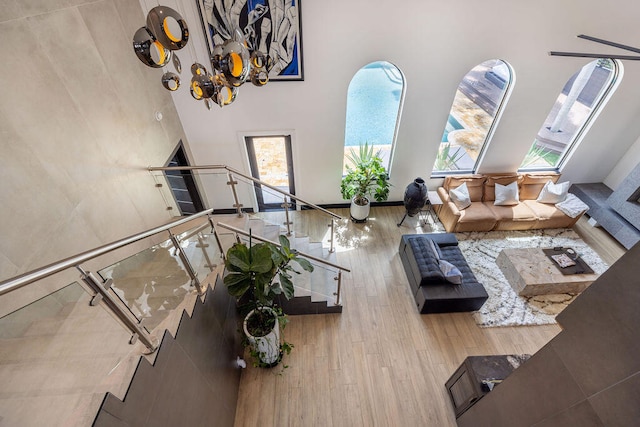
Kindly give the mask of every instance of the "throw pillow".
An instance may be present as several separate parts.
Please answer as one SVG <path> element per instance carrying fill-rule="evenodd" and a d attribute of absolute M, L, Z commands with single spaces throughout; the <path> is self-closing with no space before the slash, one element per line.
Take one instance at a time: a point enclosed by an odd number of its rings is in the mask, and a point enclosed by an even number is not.
<path fill-rule="evenodd" d="M 432 250 L 438 260 L 440 260 L 440 259 L 442 255 L 439 246 L 431 239 L 429 239 L 429 242 Z"/>
<path fill-rule="evenodd" d="M 570 184 L 569 180 L 559 184 L 555 184 L 551 181 L 547 181 L 540 193 L 537 199 L 537 201 L 541 203 L 554 204 L 559 203 L 565 200 L 567 196 Z"/>
<path fill-rule="evenodd" d="M 497 183 L 495 185 L 495 198 L 494 205 L 502 206 L 517 205 L 519 202 L 518 185 L 517 181 L 512 182 L 512 183 L 505 186 Z"/>
<path fill-rule="evenodd" d="M 441 259 L 439 262 L 440 269 L 442 272 L 446 280 L 451 283 L 459 285 L 462 284 L 462 274 L 458 268 L 454 265 L 446 261 Z"/>
<path fill-rule="evenodd" d="M 458 209 L 461 210 L 465 209 L 471 205 L 471 202 L 468 189 L 466 183 L 463 184 L 454 189 L 449 190 L 449 195 L 452 200 Z"/>

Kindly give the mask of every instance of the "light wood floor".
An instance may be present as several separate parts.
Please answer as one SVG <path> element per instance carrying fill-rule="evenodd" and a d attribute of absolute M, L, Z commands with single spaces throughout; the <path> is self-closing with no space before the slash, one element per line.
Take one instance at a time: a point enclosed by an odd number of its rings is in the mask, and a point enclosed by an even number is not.
<path fill-rule="evenodd" d="M 428 227 L 418 227 L 415 218 L 408 218 L 401 227 L 395 226 L 405 212 L 403 207 L 373 208 L 369 222 L 365 224 L 341 224 L 337 262 L 351 269 L 352 273 L 343 275 L 343 313 L 334 315 L 292 316 L 285 332 L 287 340 L 295 344 L 293 352 L 285 359 L 288 369 L 263 370 L 250 367 L 243 371 L 236 415 L 236 426 L 403 426 L 407 425 L 456 426 L 455 417 L 444 386 L 447 379 L 468 355 L 534 353 L 561 331 L 558 325 L 480 329 L 468 313 L 421 315 L 416 310 L 398 254 L 399 239 L 402 234 L 429 232 Z M 613 263 L 625 250 L 601 230 L 593 228 L 582 218 L 575 229 L 608 263 Z M 304 224 L 306 218 L 313 218 L 313 214 L 304 212 L 294 219 L 297 228 L 320 237 L 326 234 L 326 228 Z M 347 210 L 336 210 L 340 215 L 347 216 Z"/>

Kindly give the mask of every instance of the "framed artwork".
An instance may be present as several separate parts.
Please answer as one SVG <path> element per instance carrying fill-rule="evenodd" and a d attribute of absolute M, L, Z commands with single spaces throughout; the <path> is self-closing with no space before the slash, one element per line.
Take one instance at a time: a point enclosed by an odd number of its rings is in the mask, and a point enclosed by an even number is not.
<path fill-rule="evenodd" d="M 244 35 L 250 51 L 257 50 L 269 55 L 272 59 L 274 65 L 269 74 L 270 81 L 287 80 L 304 80 L 303 75 L 302 46 L 300 11 L 300 0 L 196 0 L 210 57 L 213 47 L 231 38 L 235 28 L 239 29 Z"/>

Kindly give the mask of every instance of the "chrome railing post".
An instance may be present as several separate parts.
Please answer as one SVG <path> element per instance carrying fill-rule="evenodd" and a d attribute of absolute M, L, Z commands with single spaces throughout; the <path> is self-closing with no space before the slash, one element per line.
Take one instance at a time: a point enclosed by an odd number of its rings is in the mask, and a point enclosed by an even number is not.
<path fill-rule="evenodd" d="M 80 265 L 75 266 L 81 273 L 81 278 L 100 298 L 94 297 L 90 305 L 97 305 L 100 300 L 104 302 L 106 307 L 113 312 L 120 321 L 132 332 L 132 336 L 130 340 L 130 344 L 134 344 L 138 338 L 148 348 L 150 352 L 154 352 L 158 347 L 158 342 L 157 338 L 151 335 L 143 328 L 139 324 L 137 320 L 133 320 L 129 314 L 123 309 L 114 296 L 108 291 L 112 284 L 110 279 L 103 283 L 99 280 L 90 272 L 84 271 Z"/>
<path fill-rule="evenodd" d="M 212 233 L 213 233 L 217 244 L 221 254 L 221 258 L 226 261 L 226 258 L 223 247 L 212 217 L 210 216 L 212 215 L 208 215 L 208 220 L 210 224 L 212 229 Z"/>
<path fill-rule="evenodd" d="M 237 193 L 236 186 L 238 183 L 238 181 L 235 181 L 231 172 L 228 172 L 228 180 L 227 185 L 230 185 L 231 187 L 232 192 L 235 204 L 232 206 L 237 209 L 238 217 L 242 217 L 243 213 L 242 208 L 243 206 L 239 201 Z"/>
<path fill-rule="evenodd" d="M 340 270 L 338 270 L 338 276 L 333 279 L 337 280 L 337 290 L 335 294 L 336 296 L 336 301 L 335 305 L 340 305 L 341 282 L 342 276 L 342 271 Z"/>
<path fill-rule="evenodd" d="M 197 274 L 194 269 L 180 244 L 180 243 L 173 233 L 169 229 L 168 231 L 169 235 L 174 247 L 185 267 L 199 295 L 204 295 L 205 291 L 197 277 Z"/>
<path fill-rule="evenodd" d="M 335 251 L 334 245 L 335 233 L 335 221 L 332 217 L 331 221 L 330 225 L 329 225 L 331 229 L 330 234 L 330 247 L 329 252 L 332 253 Z"/>
<path fill-rule="evenodd" d="M 288 196 L 284 196 L 284 203 L 280 206 L 285 209 L 285 220 L 284 225 L 286 225 L 287 229 L 287 236 L 290 237 L 292 233 L 291 232 L 291 227 L 290 227 L 292 223 L 290 220 L 289 215 L 289 209 L 292 205 L 291 204 L 288 200 Z"/>
<path fill-rule="evenodd" d="M 206 267 L 212 272 L 217 265 L 218 264 L 212 263 L 212 262 L 206 250 L 207 247 L 209 247 L 209 244 L 204 241 L 203 238 L 199 232 L 197 236 L 198 242 L 195 246 L 202 249 L 203 256 L 206 262 Z"/>

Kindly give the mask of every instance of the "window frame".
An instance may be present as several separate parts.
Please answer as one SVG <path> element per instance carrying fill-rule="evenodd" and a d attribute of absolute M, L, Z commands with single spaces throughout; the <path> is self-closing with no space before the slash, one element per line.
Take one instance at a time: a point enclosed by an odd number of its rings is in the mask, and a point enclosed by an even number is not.
<path fill-rule="evenodd" d="M 555 166 L 544 167 L 518 168 L 517 172 L 561 172 L 575 152 L 617 88 L 621 81 L 623 76 L 623 67 L 621 61 L 613 58 L 602 57 L 593 60 L 596 61 L 606 59 L 610 60 L 613 66 L 611 81 L 605 89 L 591 110 L 583 125 L 578 130 L 562 154 Z M 585 64 L 575 73 L 570 76 L 567 83 L 582 70 L 582 68 L 589 64 Z M 527 151 L 527 155 L 535 143 L 535 137 L 533 142 Z M 544 118 L 542 126 L 544 126 L 547 117 Z M 561 88 L 560 94 L 563 92 Z"/>
<path fill-rule="evenodd" d="M 475 162 L 471 169 L 460 169 L 447 171 L 443 171 L 434 169 L 437 158 L 437 154 L 442 146 L 442 140 L 438 142 L 434 164 L 431 171 L 431 179 L 443 178 L 447 176 L 462 174 L 473 174 L 477 172 L 480 167 L 502 116 L 512 93 L 516 80 L 516 74 L 512 65 L 504 59 L 496 58 L 493 60 L 502 62 L 507 68 L 509 72 L 509 78 L 505 83 L 504 93 L 499 103 L 496 108 L 495 114 L 487 132 Z M 492 61 L 492 59 L 488 59 L 473 67 L 463 76 L 460 82 L 475 68 L 487 62 Z M 455 100 L 455 95 L 447 116 L 447 122 L 452 113 Z M 456 89 L 458 90 L 460 83 Z"/>
<path fill-rule="evenodd" d="M 393 135 L 391 140 L 388 160 L 388 164 L 384 166 L 387 172 L 387 176 L 391 176 L 391 172 L 393 164 L 394 156 L 403 109 L 407 87 L 407 82 L 405 74 L 398 66 L 391 62 L 386 60 L 381 59 L 379 60 L 371 61 L 360 67 L 358 69 L 352 76 L 347 89 L 347 100 L 345 110 L 345 116 L 348 112 L 349 104 L 349 90 L 354 79 L 361 70 L 373 64 L 380 63 L 385 63 L 394 68 L 400 74 L 402 81 L 400 97 L 399 98 L 397 111 L 393 128 Z M 347 147 L 359 147 L 357 146 L 347 146 L 346 129 L 347 125 L 345 121 L 345 139 L 342 147 L 344 152 L 346 152 Z M 343 154 L 342 159 L 342 177 L 346 176 L 345 175 L 346 154 Z"/>

